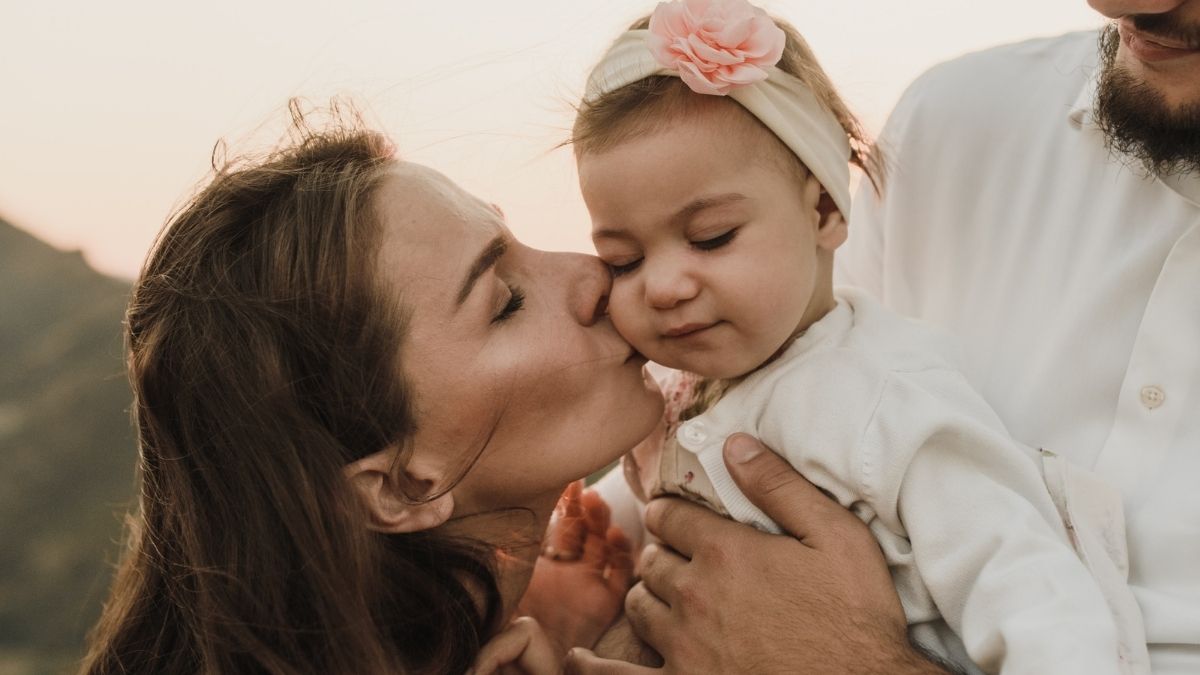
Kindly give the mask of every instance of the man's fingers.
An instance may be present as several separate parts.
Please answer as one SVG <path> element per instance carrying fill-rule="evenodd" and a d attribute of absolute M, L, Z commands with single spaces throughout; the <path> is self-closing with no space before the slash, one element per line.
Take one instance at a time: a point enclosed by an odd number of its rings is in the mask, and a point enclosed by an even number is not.
<path fill-rule="evenodd" d="M 733 522 L 706 508 L 677 498 L 669 497 L 652 499 L 645 509 L 644 522 L 647 530 L 684 556 L 690 559 L 704 542 L 720 537 L 718 532 L 729 533 L 725 536 L 737 536 L 732 533 L 747 529 L 743 525 Z"/>
<path fill-rule="evenodd" d="M 570 651 L 563 665 L 566 675 L 651 675 L 662 672 L 658 670 L 621 661 L 602 659 L 587 649 L 576 648 Z"/>
<path fill-rule="evenodd" d="M 643 581 L 634 586 L 625 597 L 626 617 L 637 635 L 660 654 L 664 653 L 666 631 L 672 626 L 673 622 L 670 607 L 648 589 Z"/>
<path fill-rule="evenodd" d="M 777 523 L 785 531 L 809 546 L 818 547 L 820 534 L 829 530 L 829 524 L 845 521 L 859 522 L 856 517 L 809 482 L 784 460 L 756 439 L 746 434 L 733 434 L 726 441 L 724 447 L 724 460 L 732 476 L 747 498 Z"/>
<path fill-rule="evenodd" d="M 680 574 L 687 563 L 685 559 L 669 549 L 655 544 L 649 544 L 643 551 L 639 562 L 641 582 L 654 596 L 667 606 L 676 606 L 680 600 Z"/>

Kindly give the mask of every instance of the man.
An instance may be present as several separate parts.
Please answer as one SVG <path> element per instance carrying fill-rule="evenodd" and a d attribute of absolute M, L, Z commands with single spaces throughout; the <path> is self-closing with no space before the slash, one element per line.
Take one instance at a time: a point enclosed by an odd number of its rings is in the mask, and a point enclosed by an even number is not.
<path fill-rule="evenodd" d="M 839 262 L 844 282 L 866 287 L 900 312 L 930 321 L 956 334 L 963 347 L 965 372 L 1000 414 L 1014 436 L 1094 470 L 1124 493 L 1131 583 L 1143 613 L 1155 675 L 1200 674 L 1200 307 L 1200 0 L 1089 0 L 1115 23 L 1103 31 L 1000 47 L 937 66 L 913 84 L 894 111 L 880 140 L 891 170 L 882 198 L 864 188 L 851 219 L 851 245 Z M 650 643 L 663 652 L 670 672 L 924 672 L 875 618 L 892 615 L 877 588 L 859 533 L 842 519 L 807 520 L 797 541 L 769 542 L 734 529 L 698 548 L 686 533 L 714 527 L 702 510 L 671 503 L 652 512 L 660 538 L 682 550 L 651 549 L 652 566 L 626 602 L 631 618 Z M 760 455 L 744 487 L 777 500 L 776 509 L 816 508 L 795 478 Z M 579 653 L 570 662 L 578 673 L 632 672 Z M 697 599 L 684 592 L 693 588 L 719 588 L 716 597 Z M 864 631 L 835 614 L 858 612 Z M 781 599 L 788 576 L 801 590 Z M 858 587 L 846 578 L 855 574 L 868 579 Z"/>

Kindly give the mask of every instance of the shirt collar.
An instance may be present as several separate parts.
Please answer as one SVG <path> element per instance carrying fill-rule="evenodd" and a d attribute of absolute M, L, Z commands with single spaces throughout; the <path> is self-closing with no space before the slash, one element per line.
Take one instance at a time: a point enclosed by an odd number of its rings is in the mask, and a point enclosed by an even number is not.
<path fill-rule="evenodd" d="M 1094 66 L 1090 75 L 1085 82 L 1069 111 L 1068 118 L 1075 129 L 1096 128 L 1094 109 L 1101 71 L 1100 66 Z M 1200 205 L 1200 172 L 1180 175 L 1171 175 L 1155 177 L 1161 182 L 1193 205 Z"/>
<path fill-rule="evenodd" d="M 1093 110 L 1095 103 L 1097 88 L 1098 90 L 1101 68 L 1095 67 L 1085 82 L 1069 111 L 1068 118 L 1075 128 L 1091 127 L 1095 125 Z"/>

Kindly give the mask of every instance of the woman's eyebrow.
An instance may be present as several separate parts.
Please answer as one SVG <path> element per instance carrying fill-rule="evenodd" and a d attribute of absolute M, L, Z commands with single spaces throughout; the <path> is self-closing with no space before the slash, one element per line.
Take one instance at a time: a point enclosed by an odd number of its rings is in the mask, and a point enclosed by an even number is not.
<path fill-rule="evenodd" d="M 460 306 L 470 294 L 478 279 L 490 269 L 495 266 L 499 259 L 506 253 L 508 246 L 506 235 L 502 233 L 491 240 L 483 249 L 472 265 L 465 280 L 461 287 L 456 300 L 456 306 Z"/>

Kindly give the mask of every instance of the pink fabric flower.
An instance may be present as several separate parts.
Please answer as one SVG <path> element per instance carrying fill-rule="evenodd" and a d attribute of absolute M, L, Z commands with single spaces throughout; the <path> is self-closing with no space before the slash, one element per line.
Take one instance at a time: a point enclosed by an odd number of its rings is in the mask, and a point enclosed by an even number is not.
<path fill-rule="evenodd" d="M 778 63 L 782 55 L 786 38 L 784 33 L 764 11 L 751 5 L 745 0 L 675 0 L 658 4 L 650 19 L 648 44 L 654 57 L 664 68 L 677 70 L 681 78 L 693 91 L 703 94 L 724 95 L 734 88 L 758 82 L 768 77 L 767 68 Z"/>

